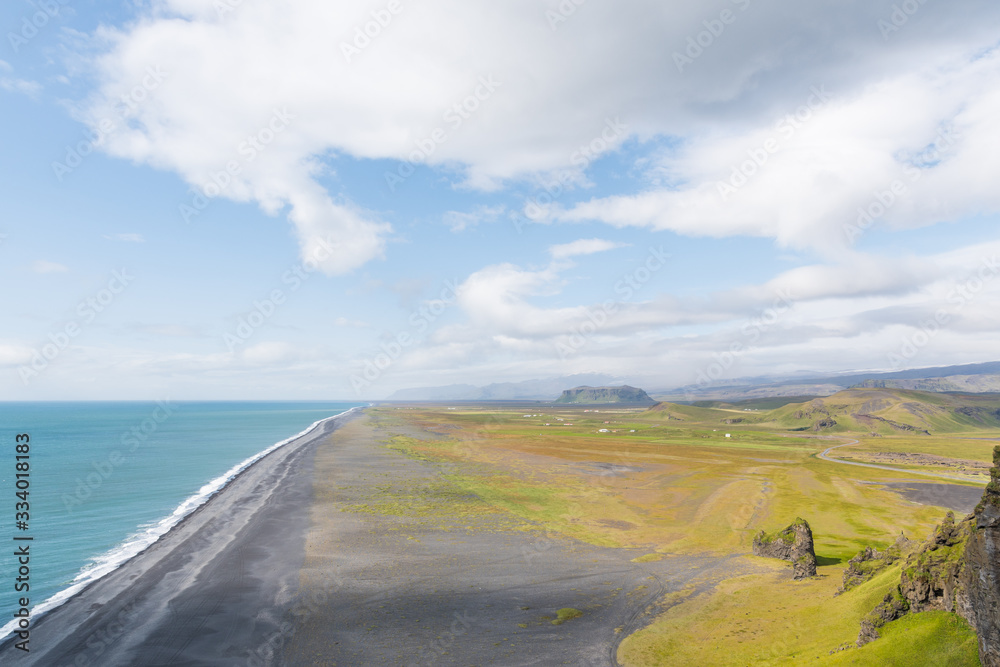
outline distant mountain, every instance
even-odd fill
[[[496,383],[481,387],[463,384],[435,387],[414,388],[396,391],[387,400],[400,401],[487,400],[543,400],[550,401],[560,396],[563,389],[568,386],[577,386],[585,384],[608,385],[615,383],[617,378],[602,374],[578,374],[576,375],[545,379],[538,379],[512,383]]]
[[[452,400],[476,400],[482,391],[482,388],[466,384],[455,384],[444,386],[407,389],[397,391],[390,396],[388,400],[425,401]]]
[[[860,388],[890,388],[940,392],[1000,393],[1000,375],[957,375],[935,378],[907,379],[869,379],[854,386]]]
[[[830,376],[820,376],[798,373],[788,378],[749,378],[727,381],[712,385],[691,385],[674,389],[654,391],[653,395],[661,400],[691,402],[704,400],[731,401],[759,398],[802,395],[827,396],[852,387],[880,387],[945,392],[957,391],[975,393],[1000,392],[1000,362],[983,363],[913,369],[902,371],[853,371]]]
[[[1000,393],[1000,362],[985,363],[893,371],[854,371],[827,376],[811,372],[799,372],[781,376],[744,378],[718,382],[710,385],[693,385],[677,388],[650,390],[650,394],[658,400],[688,403],[707,401],[735,402],[755,399],[829,396],[852,387],[903,389],[940,392]],[[490,384],[486,386],[459,384],[398,390],[387,399],[397,401],[440,401],[537,400],[550,401],[556,399],[566,387],[591,386],[617,386],[631,379],[600,374],[581,374],[562,377]],[[630,380],[650,387],[651,378],[645,377]]]
[[[583,386],[572,389],[564,390],[555,403],[570,404],[614,404],[653,405],[657,402],[649,397],[644,390],[626,385],[611,387],[595,387]]]

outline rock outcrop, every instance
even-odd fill
[[[753,543],[753,555],[758,556],[776,558],[789,561],[793,564],[793,578],[797,580],[816,575],[816,560],[812,533],[809,525],[803,518],[797,518],[792,524],[780,532],[769,534],[762,530],[755,537]]]
[[[626,385],[610,387],[579,387],[572,389],[564,390],[555,403],[598,404],[621,404],[644,405],[651,406],[657,404],[644,390]]]
[[[846,591],[869,580],[886,568],[903,558],[912,547],[913,543],[901,534],[896,542],[881,553],[872,547],[867,547],[848,562],[848,567],[844,570],[842,587],[838,594]]]
[[[977,631],[980,660],[984,667],[1000,667],[1000,447],[996,447],[993,454],[994,466],[990,471],[991,479],[975,512],[958,523],[951,511],[927,541],[908,555],[902,569],[899,585],[885,597],[879,605],[863,619],[857,645],[861,646],[879,637],[878,629],[883,625],[906,614],[930,610],[942,610],[956,613],[970,623]]]
[[[975,625],[961,581],[964,567],[964,553],[972,522],[967,519],[956,525],[953,512],[949,512],[930,538],[907,556],[903,566],[900,583],[894,590],[887,594],[881,603],[863,619],[857,645],[861,646],[879,637],[879,627],[906,614],[932,610],[940,610],[959,613],[971,624]]]

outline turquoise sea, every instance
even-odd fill
[[[157,539],[264,451],[301,433],[316,422],[365,404],[336,402],[42,402],[36,403],[0,403],[0,538],[7,546],[0,549],[0,589],[9,592],[0,597],[0,610],[6,619],[12,618],[16,597],[27,595],[35,614],[59,604],[87,583],[111,571]],[[17,517],[15,437],[25,433],[30,435],[28,509],[27,530],[17,528]],[[31,536],[29,593],[13,592],[19,564],[14,554],[14,537]],[[0,634],[6,636],[11,627],[4,627]]]

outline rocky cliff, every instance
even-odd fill
[[[981,664],[985,667],[1000,667],[1000,516],[1000,446],[994,449],[994,466],[982,500],[971,515],[956,523],[954,514],[950,512],[927,541],[908,555],[903,566],[899,586],[885,597],[879,605],[863,619],[857,645],[861,646],[879,637],[878,629],[883,625],[906,614],[930,610],[942,610],[956,613],[970,623],[977,632]],[[858,554],[859,563],[871,560]]]
[[[980,659],[984,667],[1000,667],[1000,554],[997,549],[1000,545],[1000,447],[995,447],[993,457],[994,467],[990,469],[991,481],[987,486],[982,500],[977,507],[970,522],[970,534],[965,546],[964,561],[965,566],[960,578],[960,584],[964,592],[962,601],[967,607],[962,615],[970,614],[978,636]]]
[[[801,579],[816,575],[816,560],[811,529],[808,523],[802,518],[797,518],[791,525],[779,532],[772,534],[768,534],[763,530],[758,533],[753,542],[753,555],[758,556],[776,558],[789,561],[793,564],[793,579]]]

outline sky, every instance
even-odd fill
[[[381,399],[402,388],[602,373],[652,390],[803,371],[894,370],[1000,359],[1000,234],[1000,124],[1000,4],[983,0],[623,2],[548,0],[473,3],[456,0],[165,0],[103,3],[87,0],[15,0],[0,7],[0,202],[0,400],[247,399]]]

